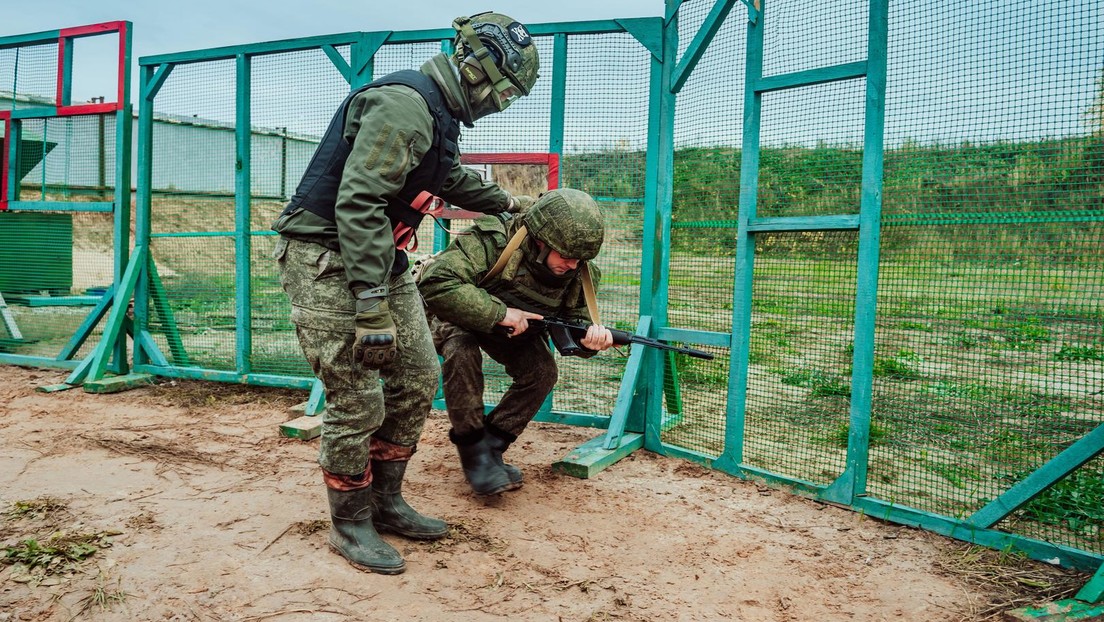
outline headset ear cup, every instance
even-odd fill
[[[486,80],[486,75],[478,60],[474,56],[469,54],[465,58],[459,65],[459,72],[468,84],[475,85],[480,83]]]

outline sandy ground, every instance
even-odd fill
[[[386,536],[408,560],[405,575],[385,576],[359,572],[327,548],[324,491],[315,459],[318,442],[282,438],[277,431],[306,393],[194,382],[171,382],[113,395],[35,392],[35,387],[62,382],[65,372],[4,367],[0,393],[4,438],[0,447],[0,546],[12,548],[29,538],[48,543],[51,533],[114,535],[95,540],[102,548],[67,572],[43,577],[17,565],[0,566],[0,622],[52,620],[343,621],[347,620],[694,621],[970,620],[991,594],[942,570],[940,561],[963,551],[963,545],[640,450],[588,481],[557,474],[549,465],[597,431],[535,423],[506,457],[525,470],[525,487],[492,499],[471,496],[447,438],[444,414],[433,412],[408,474],[405,495],[417,507],[451,522],[450,538],[430,544]],[[50,499],[48,512],[16,513],[12,508],[33,500]]]

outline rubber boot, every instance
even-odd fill
[[[483,430],[479,429],[462,436],[456,435],[454,431],[450,430],[449,435],[450,440],[456,445],[465,477],[475,494],[481,496],[497,494],[511,489],[514,485],[503,467],[495,461]]]
[[[402,496],[401,489],[408,461],[372,461],[371,466],[372,475],[371,496],[373,504],[373,521],[375,528],[382,532],[390,532],[416,539],[437,540],[448,534],[448,526],[444,521],[422,515],[409,506]]]
[[[338,553],[344,557],[355,567],[382,574],[401,574],[405,569],[405,562],[397,550],[381,539],[373,525],[372,516],[371,487],[367,487],[350,491],[343,491],[327,488],[332,525],[329,535],[329,545]]]
[[[523,483],[523,475],[521,470],[514,466],[504,462],[503,454],[516,439],[516,436],[492,426],[487,426],[485,438],[486,442],[490,449],[492,457],[498,465],[502,467],[507,474],[511,482],[511,490],[516,489],[521,487]]]

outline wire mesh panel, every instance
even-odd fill
[[[17,110],[47,105],[56,105],[58,51],[56,42],[50,44],[28,45],[0,49],[0,110]]]
[[[797,232],[758,237],[753,286],[744,456],[747,463],[769,471],[820,484],[828,484],[842,473],[848,444],[851,362],[853,347],[857,255],[856,235],[852,232]]]
[[[175,364],[223,370],[234,369],[236,340],[235,257],[233,233],[235,229],[235,65],[233,61],[215,61],[175,66],[156,97],[152,133],[151,239],[149,248],[154,275],[150,289],[150,330],[165,356]]]
[[[129,188],[117,189],[119,166],[130,167],[128,144],[120,154],[116,126],[124,116],[118,52],[125,47],[125,23],[118,22],[0,39],[0,127],[4,148],[0,153],[0,333],[0,354],[15,355],[6,361],[51,365],[88,355],[102,331],[96,321],[101,315],[114,282],[119,241],[114,211],[119,208],[120,195],[129,196]],[[105,96],[89,97],[90,88],[111,96],[105,105]],[[59,51],[65,50],[68,63],[59,67]],[[110,51],[106,62],[97,49]],[[96,75],[103,75],[95,87],[90,86]]]
[[[732,320],[732,295],[741,155],[746,11],[732,9],[679,94],[675,114],[672,192],[673,193],[667,324],[674,327],[728,333]],[[727,394],[729,374],[728,350],[720,348],[705,348],[717,357],[711,362],[679,356],[666,357],[663,361],[664,391],[664,443],[716,457],[724,450]],[[712,7],[712,1],[684,2],[678,14],[679,44],[683,53]]]
[[[252,372],[310,377],[311,371],[300,349],[294,327],[290,322],[290,304],[279,282],[278,270],[271,253],[277,237],[270,228],[294,192],[331,118],[349,92],[349,84],[328,56],[319,48],[254,57],[251,62],[251,227],[251,290]],[[336,51],[348,62],[349,46],[337,46]]]
[[[926,2],[893,2],[891,43],[887,100],[884,210],[874,377],[874,418],[885,441],[872,457],[870,490],[880,496],[950,516],[968,516],[1104,421],[1104,265],[1100,256],[1104,243],[1104,130],[1100,116],[1104,35],[1098,3],[1071,2],[1058,5],[1023,2],[979,4],[950,20]],[[1099,460],[1084,465],[1000,527],[1019,533],[1100,553],[1104,515],[1099,514],[1102,473]],[[1082,496],[1098,500],[1092,507],[1069,502]]]

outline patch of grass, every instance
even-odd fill
[[[62,574],[69,571],[101,549],[111,546],[110,537],[120,532],[75,533],[57,532],[44,541],[29,538],[0,550],[0,563],[7,565],[19,564],[30,570],[37,570],[43,574]]]
[[[782,371],[781,382],[786,385],[810,388],[810,395],[815,397],[824,396],[850,396],[850,385],[835,375],[813,368]]]
[[[966,480],[980,480],[977,470],[965,465],[957,464],[947,464],[932,462],[927,462],[926,465],[932,472],[938,474],[952,484],[955,488],[964,489],[966,486]]]
[[[1090,346],[1075,346],[1064,344],[1054,355],[1054,359],[1060,361],[1087,361],[1091,360],[1100,361],[1104,361],[1104,350],[1099,350]]]
[[[840,422],[833,427],[821,440],[833,446],[846,449],[848,445],[850,427],[848,422]],[[888,424],[872,421],[870,427],[869,447],[873,447],[887,444],[892,433],[892,428]]]
[[[724,366],[719,364],[715,361],[704,361],[684,356],[676,357],[680,382],[719,387],[726,387],[728,382],[728,373]]]
[[[1028,519],[1047,524],[1063,526],[1084,536],[1099,536],[1104,533],[1104,503],[1100,503],[1104,496],[1104,469],[1095,469],[1084,467],[1071,473],[1027,504],[1021,511],[1021,515]],[[1029,474],[1023,471],[1016,479],[1021,479]]]
[[[878,377],[908,380],[918,379],[920,374],[915,365],[920,361],[920,357],[914,352],[903,348],[894,357],[883,357],[875,356],[873,367],[873,376]]]
[[[899,324],[899,328],[906,330],[914,330],[931,333],[934,329],[930,324],[916,321],[904,321]]]
[[[23,518],[36,519],[43,519],[50,515],[64,510],[68,507],[60,500],[48,496],[32,500],[17,501],[13,503],[6,512],[6,516],[12,519],[19,519]]]
[[[1045,444],[1042,439],[1026,436],[1018,431],[1005,429],[998,432],[984,445],[983,456],[993,462],[1008,464],[1025,463],[1038,455]]]

